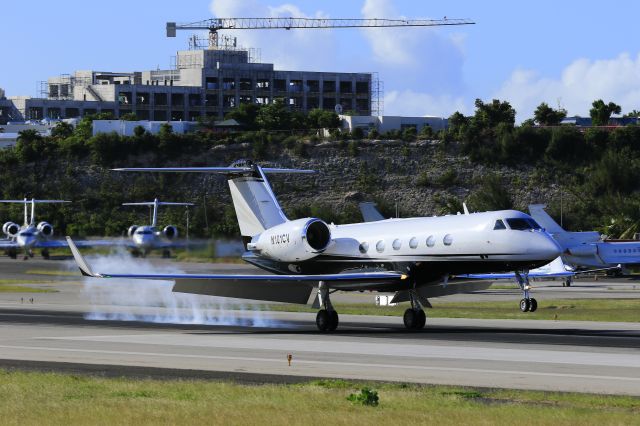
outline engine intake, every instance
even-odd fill
[[[17,236],[18,232],[19,232],[20,228],[16,223],[11,222],[7,222],[3,225],[2,229],[3,233],[10,237],[14,237]]]
[[[331,241],[331,233],[327,224],[320,219],[312,218],[306,218],[287,222],[268,229],[254,239],[247,247],[251,250],[258,251],[261,256],[267,257],[278,261],[289,262],[297,262],[307,260],[316,257],[328,247]]]
[[[47,237],[49,237],[53,235],[53,230],[54,232],[52,225],[46,222],[40,222],[37,226],[37,230],[43,235]]]
[[[163,230],[163,234],[164,234],[166,238],[171,239],[177,238],[179,233],[177,227],[176,227],[172,225],[167,225]]]
[[[134,234],[138,227],[138,225],[133,225],[128,228],[127,234],[129,238],[133,237]]]

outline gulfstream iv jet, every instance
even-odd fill
[[[2,232],[8,237],[4,240],[0,240],[0,249],[4,249],[11,258],[16,258],[18,251],[23,251],[25,260],[34,255],[33,249],[42,249],[42,255],[45,259],[49,259],[49,249],[56,248],[68,248],[67,241],[53,239],[54,229],[52,225],[45,221],[36,223],[35,204],[68,203],[72,201],[58,200],[46,200],[28,199],[26,198],[22,200],[0,200],[0,203],[13,203],[24,204],[24,221],[22,226],[10,221],[5,223],[2,228]],[[94,240],[92,241],[79,241],[75,243],[79,246],[86,247],[112,245],[115,243],[108,241],[102,241]],[[32,210],[29,216],[29,204]]]
[[[247,251],[243,256],[244,260],[274,274],[270,275],[112,274],[107,271],[93,271],[69,238],[69,243],[81,272],[90,277],[175,280],[173,291],[198,294],[304,304],[312,301],[318,312],[316,322],[320,331],[334,331],[338,325],[338,315],[331,303],[330,294],[336,291],[374,291],[395,292],[394,302],[408,301],[412,306],[404,313],[404,324],[409,329],[421,329],[425,324],[424,305],[429,306],[428,297],[445,294],[443,288],[456,288],[448,279],[453,275],[488,272],[513,271],[524,272],[548,263],[560,254],[559,246],[529,215],[511,210],[451,216],[390,219],[373,222],[340,225],[328,224],[320,218],[288,219],[279,204],[267,179],[267,175],[282,173],[314,173],[310,171],[260,167],[250,162],[237,162],[228,167],[115,169],[122,171],[216,173],[226,175],[240,228]],[[528,283],[522,285],[526,305],[532,306]]]
[[[131,241],[127,244],[135,256],[140,255],[144,257],[152,250],[161,250],[164,258],[170,257],[170,249],[176,247],[184,245],[177,241],[178,235],[178,230],[176,226],[172,225],[168,225],[161,229],[157,228],[158,214],[158,210],[159,206],[193,206],[193,203],[165,202],[161,202],[157,198],[150,202],[123,203],[124,206],[153,206],[153,212],[151,225],[142,226],[136,225],[129,226],[127,233]]]
[[[10,221],[3,224],[2,231],[8,237],[7,240],[0,241],[0,248],[4,249],[10,257],[15,259],[19,250],[23,251],[25,260],[34,255],[33,249],[38,248],[42,248],[42,256],[49,259],[49,249],[56,247],[67,247],[67,243],[64,241],[50,239],[53,235],[53,226],[47,222],[43,221],[36,224],[35,213],[35,205],[45,203],[68,203],[71,201],[59,200],[41,200],[24,198],[23,200],[0,200],[0,203],[15,203],[24,204],[24,220],[22,226]],[[31,207],[31,213],[29,218],[29,204]]]

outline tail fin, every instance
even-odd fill
[[[153,210],[152,221],[151,226],[157,226],[158,210],[159,206],[194,206],[194,203],[184,202],[161,202],[156,198],[151,202],[143,202],[123,203],[122,206],[152,206]]]
[[[0,203],[5,203],[24,204],[24,219],[25,225],[34,224],[35,222],[35,204],[46,203],[71,203],[71,201],[61,200],[46,200],[30,199],[25,198],[22,200],[0,200]],[[29,203],[31,206],[31,216],[28,220],[28,207]]]
[[[277,200],[266,177],[265,173],[316,173],[312,170],[269,168],[263,168],[249,161],[238,161],[227,167],[199,167],[177,168],[125,168],[113,169],[117,171],[162,172],[188,172],[225,174],[228,178],[231,194],[243,239],[252,237],[271,227],[288,221]]]
[[[364,220],[364,222],[373,222],[382,220],[386,219],[384,217],[376,207],[376,203],[372,202],[362,202],[358,204]]]
[[[550,233],[562,233],[566,231],[543,209],[547,206],[543,204],[534,204],[529,206],[529,211],[531,216],[538,224],[544,228]]]

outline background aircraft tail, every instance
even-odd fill
[[[566,231],[543,209],[547,206],[543,204],[533,204],[529,206],[529,211],[532,218],[549,233],[561,233]]]
[[[277,200],[267,179],[265,174],[316,173],[312,170],[289,169],[275,168],[263,168],[249,161],[238,161],[227,167],[197,167],[175,168],[121,168],[113,170],[120,171],[159,172],[179,172],[214,173],[227,175],[232,198],[242,237],[245,241],[269,228],[288,221]]]

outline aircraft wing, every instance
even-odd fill
[[[19,247],[17,243],[15,241],[7,239],[8,240],[0,240],[0,249],[18,248]]]
[[[306,304],[315,286],[321,281],[330,282],[334,284],[345,284],[356,285],[361,283],[374,285],[397,284],[408,278],[405,274],[394,272],[375,272],[309,275],[248,275],[210,274],[113,274],[105,272],[94,272],[90,267],[70,237],[66,238],[78,267],[83,275],[96,278],[109,278],[175,281],[173,291],[177,292],[258,300]]]
[[[73,243],[78,247],[86,248],[89,247],[103,247],[112,246],[125,245],[116,240],[85,240]],[[35,244],[34,248],[68,248],[67,240],[45,240],[43,241],[39,241]]]

